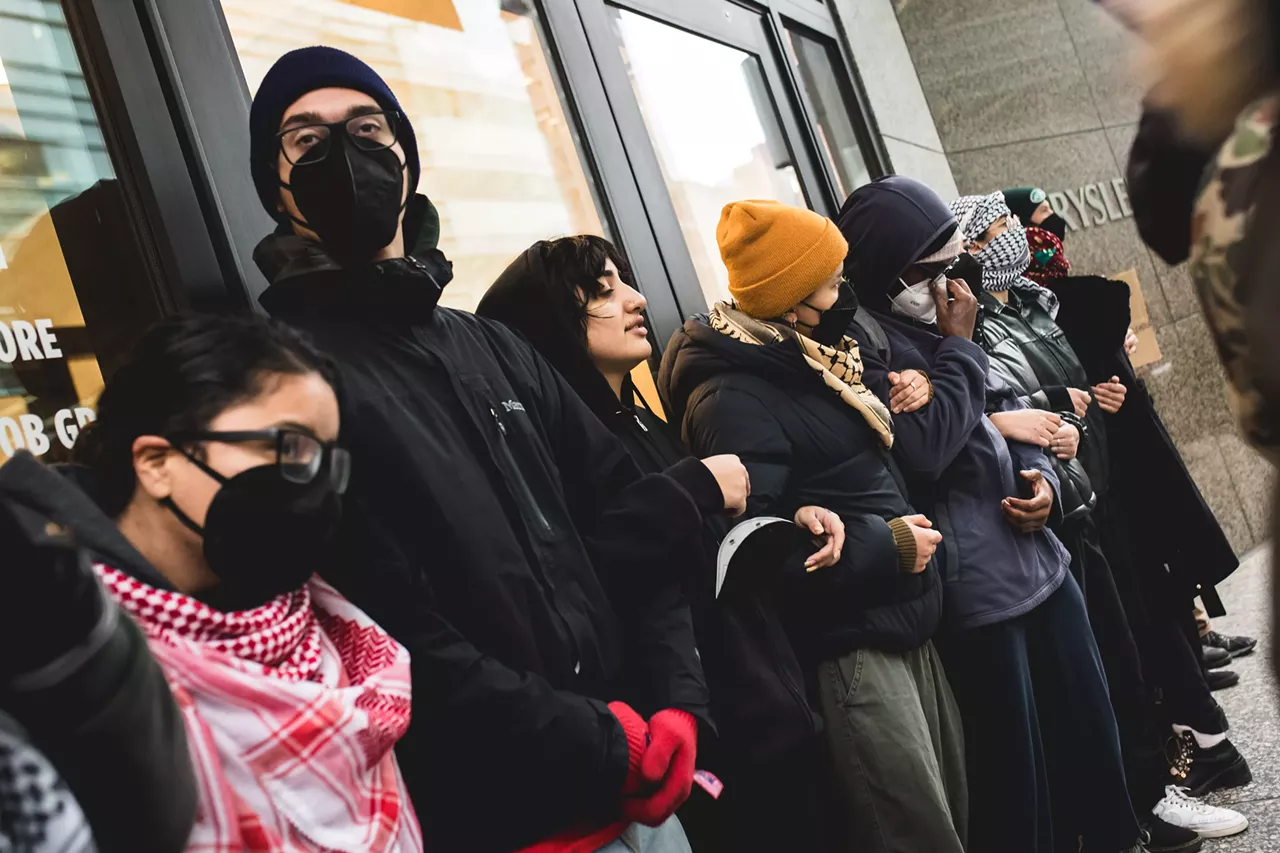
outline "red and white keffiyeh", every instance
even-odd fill
[[[408,652],[334,589],[317,579],[254,610],[225,613],[185,595],[153,588],[102,564],[95,568],[114,600],[140,624],[182,710],[200,790],[200,808],[187,848],[188,853],[320,853],[324,851],[419,853],[424,850],[419,826],[392,750],[409,725],[411,690]]]

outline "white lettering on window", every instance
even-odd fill
[[[36,319],[35,325],[45,357],[50,358],[60,358],[63,354],[61,350],[57,345],[57,338],[52,332],[53,323],[51,319]]]

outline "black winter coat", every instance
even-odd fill
[[[1122,347],[1116,347],[1116,330],[1127,328],[1129,317],[1129,288],[1125,283],[1094,276],[1073,276],[1049,281],[1061,304],[1057,321],[1080,359],[1091,383],[1101,382],[1117,375],[1128,391],[1120,412],[1103,417],[1111,454],[1112,503],[1122,505],[1129,525],[1134,561],[1149,571],[1162,572],[1165,566],[1184,587],[1198,590],[1212,616],[1225,613],[1213,588],[1238,568],[1238,560],[1227,538],[1201,494],[1157,412],[1143,380],[1136,375]]]
[[[597,368],[581,336],[581,327],[552,308],[556,294],[547,291],[563,285],[548,281],[538,244],[512,262],[481,300],[476,314],[499,320],[527,337],[564,377],[596,415],[621,440],[643,473],[672,475],[695,499],[703,518],[702,546],[679,555],[679,572],[694,613],[699,652],[705,668],[718,735],[699,738],[698,765],[719,774],[727,786],[719,802],[712,803],[696,790],[680,816],[697,850],[732,850],[815,849],[817,778],[811,763],[818,751],[821,722],[804,697],[805,676],[768,590],[735,586],[715,598],[716,554],[732,523],[723,512],[723,494],[709,470],[686,449],[672,427],[645,406],[636,406],[636,392],[628,378],[619,400]],[[815,550],[797,528],[802,560]]]
[[[198,789],[189,754],[184,722],[160,667],[150,655],[145,638],[131,619],[123,616],[87,570],[50,628],[59,639],[21,649],[6,649],[6,668],[14,666],[16,657],[28,658],[27,666],[18,667],[27,677],[0,684],[0,708],[23,726],[36,747],[51,761],[75,796],[93,832],[97,848],[105,853],[175,853],[184,849],[196,815]],[[172,589],[82,491],[23,451],[0,468],[0,501],[11,502],[38,519],[46,519],[71,531],[75,541],[94,557],[159,588]],[[0,551],[9,559],[21,549],[17,542],[0,542]],[[48,648],[60,649],[57,658],[47,658]]]
[[[794,339],[764,346],[741,343],[715,331],[701,317],[688,320],[674,335],[663,357],[659,383],[673,421],[681,424],[687,445],[702,456],[736,453],[748,467],[752,486],[746,518],[767,514],[790,518],[803,505],[825,506],[840,515],[846,526],[846,544],[838,565],[808,574],[800,572],[789,600],[791,626],[803,632],[819,657],[834,657],[862,647],[898,651],[918,648],[931,638],[940,620],[942,588],[933,562],[918,576],[903,571],[888,520],[914,513],[905,497],[906,487],[890,453],[858,412],[841,401],[806,363]]]
[[[616,820],[629,759],[626,739],[606,703],[625,700],[644,716],[673,706],[707,720],[707,690],[697,657],[689,609],[678,602],[653,608],[654,591],[670,588],[661,570],[700,541],[700,515],[691,495],[667,475],[642,476],[625,449],[541,356],[504,325],[436,306],[448,265],[433,249],[359,270],[341,270],[314,244],[285,233],[264,239],[255,256],[272,284],[260,299],[267,312],[309,332],[339,362],[343,444],[353,452],[353,476],[344,506],[344,567],[328,580],[387,629],[411,653],[415,694],[413,724],[397,753],[431,849],[475,853],[516,849],[570,828]]]

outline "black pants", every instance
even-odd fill
[[[1152,565],[1143,561],[1141,552],[1133,546],[1122,502],[1113,500],[1100,501],[1095,512],[1103,551],[1110,566],[1137,644],[1148,686],[1158,699],[1162,725],[1166,729],[1174,723],[1189,726],[1203,733],[1221,733],[1226,731],[1225,715],[1208,688],[1200,661],[1200,642],[1193,615],[1194,590],[1179,584],[1162,565]]]
[[[1128,849],[1138,838],[1139,827],[1129,801],[1119,740],[1102,665],[1079,588],[1072,577],[1067,577],[1059,590],[1029,614],[1001,623],[946,635],[937,640],[964,723],[970,794],[969,850],[985,853],[1075,853],[1083,836],[1085,850],[1106,853]]]
[[[1111,702],[1121,741],[1131,802],[1136,812],[1145,818],[1164,795],[1164,787],[1170,780],[1164,748],[1169,731],[1158,715],[1154,695],[1146,683],[1140,652],[1110,565],[1100,546],[1098,532],[1090,516],[1086,516],[1066,524],[1057,534],[1072,556],[1072,573],[1083,590],[1092,629],[1107,677]]]

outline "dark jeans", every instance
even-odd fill
[[[1075,853],[1083,836],[1085,850],[1109,853],[1128,849],[1139,837],[1139,827],[1129,801],[1120,746],[1103,668],[1076,580],[1067,576],[1060,589],[1032,612],[1013,620],[947,635],[938,641],[964,723],[971,804],[969,850],[980,853]]]
[[[1207,686],[1200,660],[1200,641],[1193,614],[1194,590],[1182,588],[1164,567],[1144,564],[1131,542],[1122,506],[1117,502],[1100,500],[1096,513],[1101,546],[1109,563],[1137,645],[1148,686],[1159,699],[1161,723],[1165,731],[1174,723],[1189,726],[1203,733],[1221,733],[1227,730],[1225,716]]]
[[[1170,732],[1157,713],[1155,698],[1146,682],[1139,650],[1109,562],[1101,550],[1096,529],[1090,517],[1074,520],[1058,533],[1072,557],[1072,572],[1084,594],[1090,622],[1107,678],[1112,706],[1119,731],[1131,801],[1136,812],[1145,818],[1164,795],[1164,787],[1170,780],[1164,746]]]

